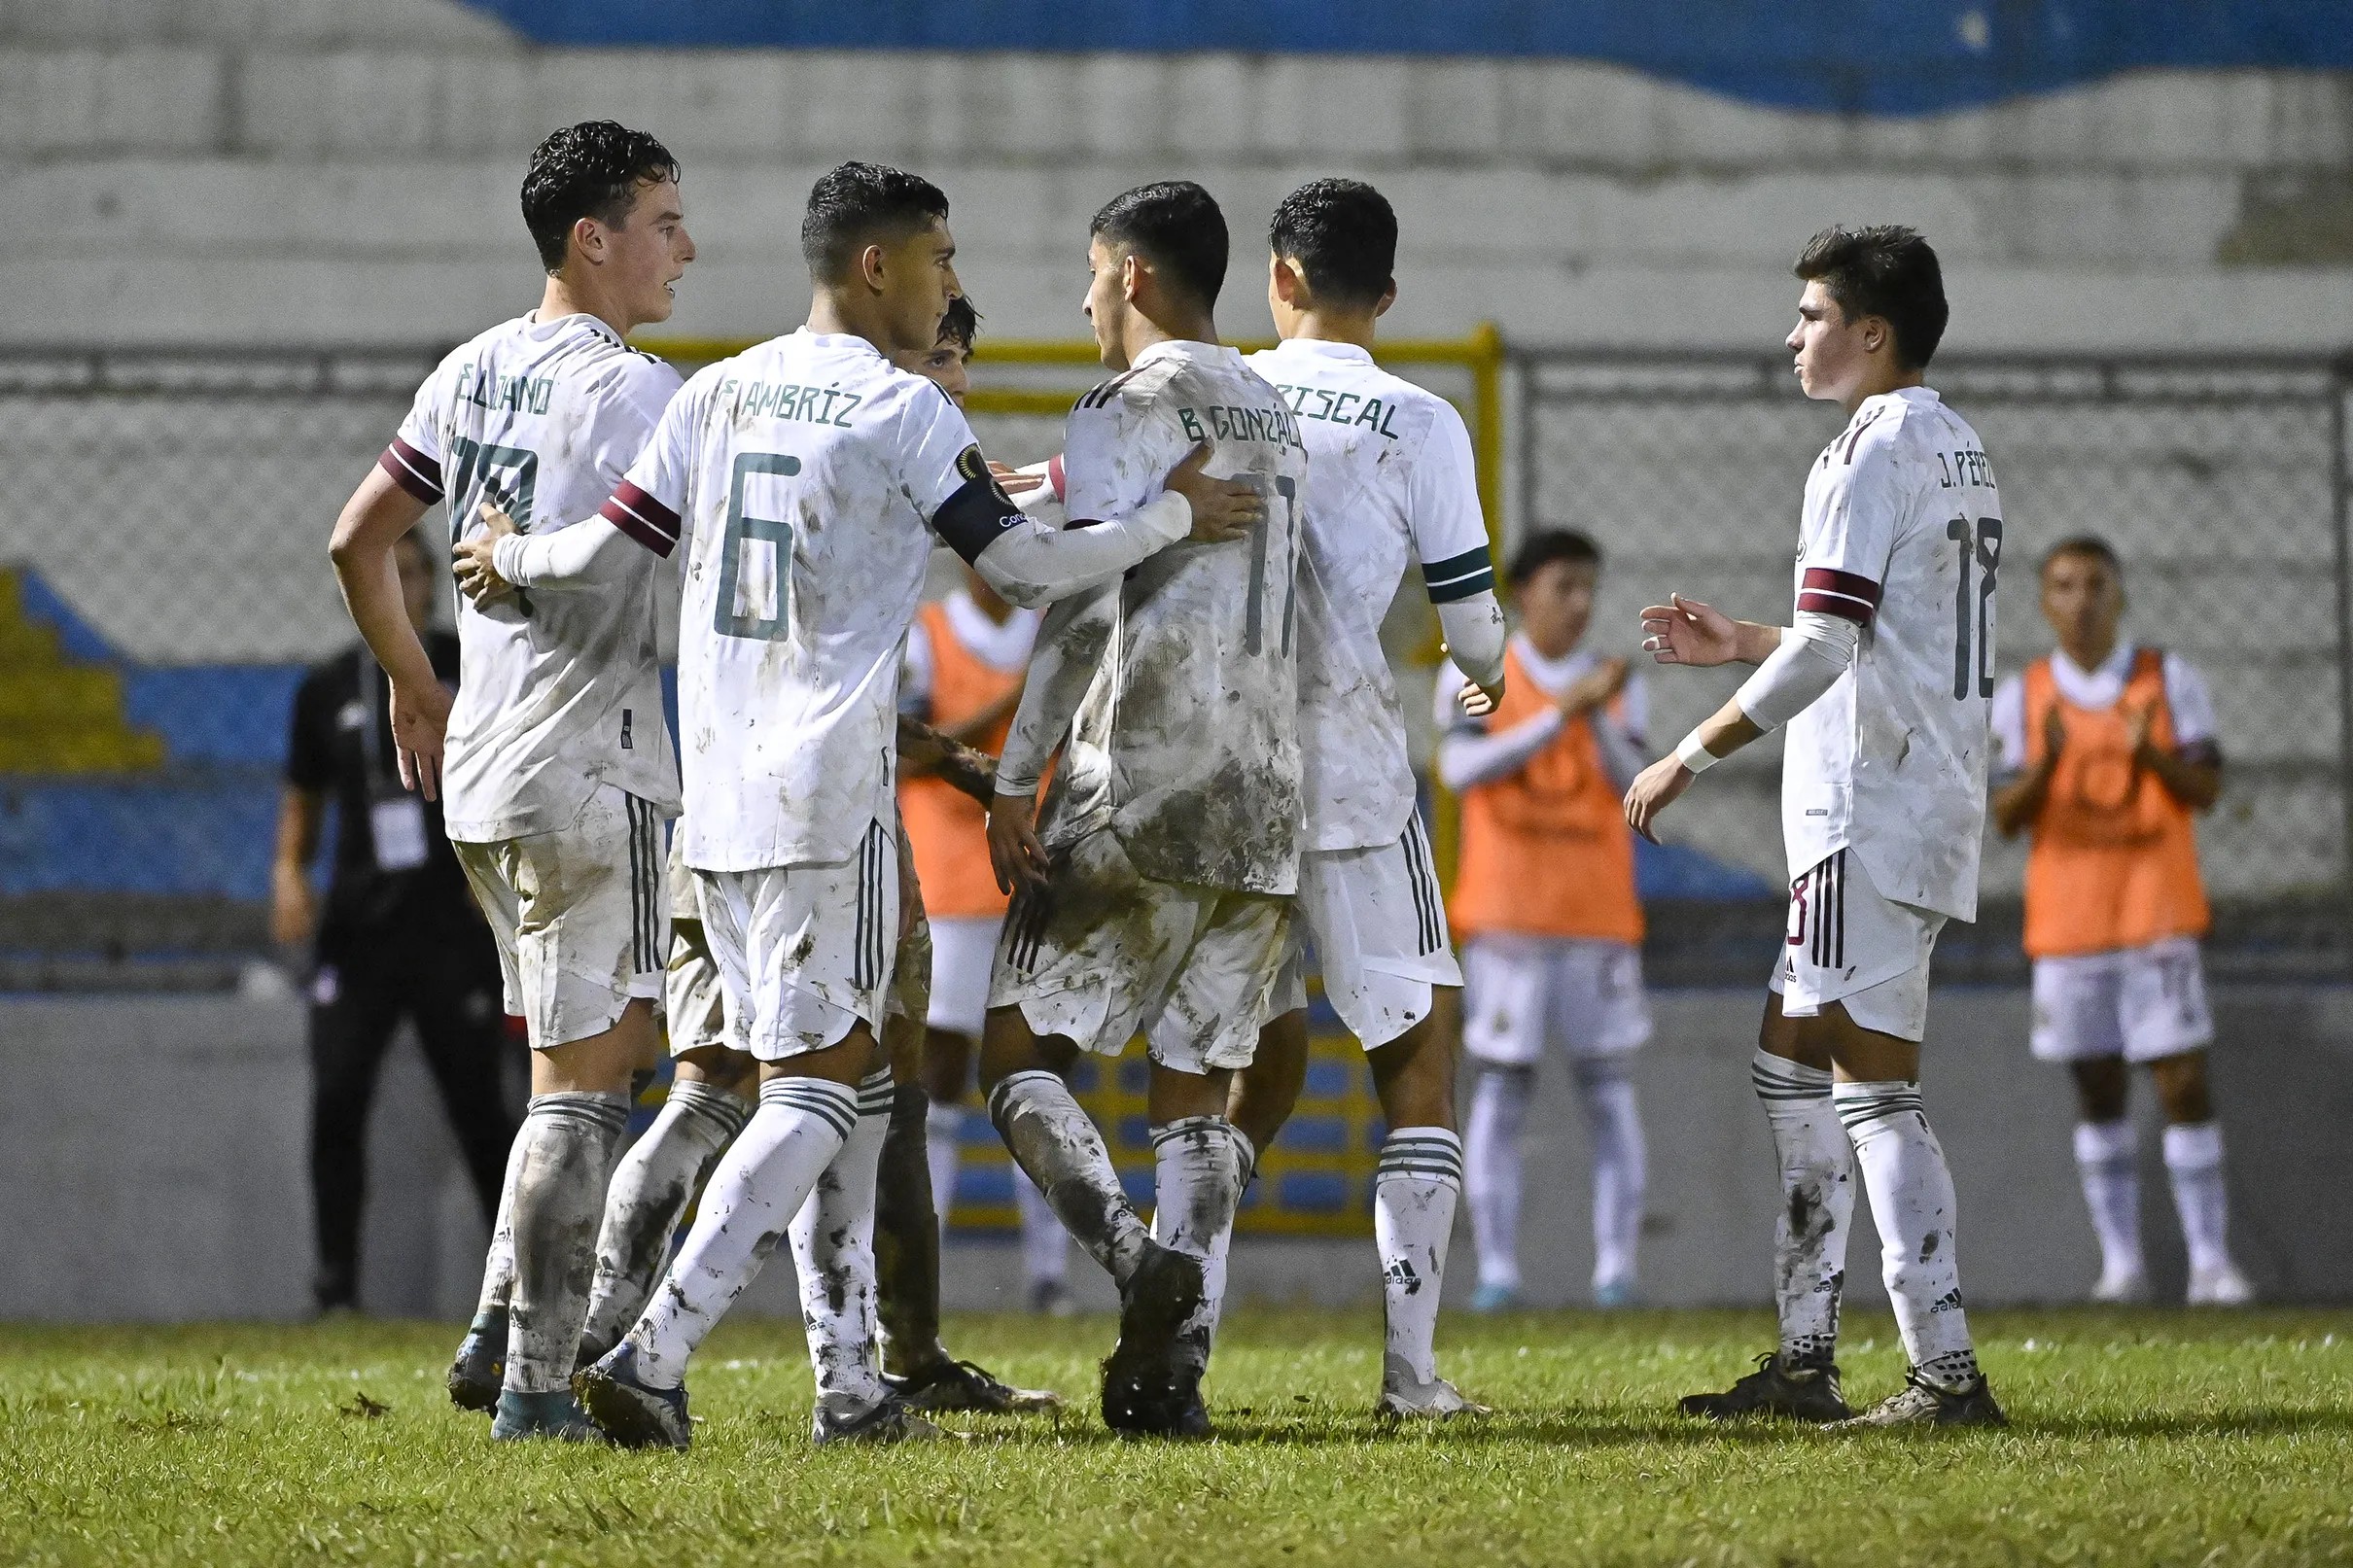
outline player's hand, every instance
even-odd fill
[[[1050,871],[1050,861],[1035,831],[1035,797],[996,794],[990,802],[987,832],[992,865],[1000,889],[1009,894],[1031,889],[1042,892]]]
[[[1737,622],[1712,607],[1675,594],[1668,605],[1645,607],[1641,612],[1643,646],[1658,663],[1709,667],[1734,661],[1738,655]]]
[[[1622,657],[1612,657],[1602,661],[1575,680],[1562,693],[1557,704],[1563,714],[1571,717],[1579,716],[1614,699],[1625,686],[1629,678],[1629,663]]]
[[[453,569],[457,587],[478,606],[514,593],[514,587],[498,574],[491,558],[498,540],[519,532],[508,514],[487,500],[477,508],[483,531],[457,541],[452,547]]]
[[[1001,489],[1008,495],[1020,495],[1044,486],[1048,482],[1044,474],[1022,472],[1009,466],[991,460],[989,464],[990,471]]]
[[[1466,678],[1456,696],[1461,712],[1472,717],[1485,717],[1494,713],[1500,702],[1502,693],[1500,686],[1493,692]]]
[[[453,698],[437,679],[414,691],[394,682],[390,684],[389,714],[400,776],[404,786],[429,800],[438,800],[445,733]]]
[[[2044,752],[2043,761],[2046,766],[2055,763],[2064,746],[2066,738],[2066,727],[2058,705],[2054,704],[2046,714],[2043,728]]]
[[[1189,539],[1196,542],[1224,542],[1240,538],[1266,515],[1266,502],[1255,486],[1245,479],[1212,479],[1203,472],[1212,451],[1209,442],[1200,442],[1166,477],[1165,488],[1183,496],[1191,506],[1193,519]]]
[[[1626,821],[1639,834],[1654,843],[1658,842],[1653,829],[1657,816],[1688,789],[1695,776],[1672,754],[1647,766],[1637,777],[1624,798]]]
[[[2129,710],[2125,714],[2129,752],[2137,762],[2149,743],[2154,723],[2156,704],[2152,702],[2134,710]],[[2056,717],[2057,710],[2054,704],[2051,716]]]
[[[304,867],[281,864],[273,867],[270,925],[272,940],[286,949],[298,949],[308,941],[315,924],[316,895]]]

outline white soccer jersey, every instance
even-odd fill
[[[1158,881],[1278,894],[1295,891],[1299,842],[1299,780],[1296,586],[1307,452],[1286,401],[1230,348],[1176,340],[1149,348],[1131,368],[1082,398],[1070,417],[1062,470],[1069,515],[1080,520],[1131,513],[1160,492],[1165,477],[1201,440],[1212,442],[1211,475],[1256,475],[1268,495],[1266,520],[1244,539],[1217,544],[1176,543],[1134,569],[1061,633],[1061,654],[1095,673],[1078,711],[1046,821],[1046,841],[1061,845],[1109,825],[1138,872]],[[1041,759],[1063,732],[1046,685],[1033,680],[1006,749]]]
[[[1419,559],[1430,600],[1437,605],[1470,597],[1494,586],[1470,441],[1459,413],[1442,398],[1377,367],[1367,350],[1351,344],[1296,338],[1248,358],[1247,365],[1276,388],[1295,414],[1310,460],[1303,499],[1304,555],[1298,585],[1300,736],[1305,851],[1325,852],[1396,843],[1417,801],[1403,711],[1380,636],[1381,624],[1410,562]]]
[[[1973,430],[1929,390],[1915,386],[1868,399],[1813,466],[1806,485],[1795,608],[1844,616],[1863,626],[1854,666],[1788,725],[1782,794],[1785,844],[1793,882],[1841,849],[1852,848],[1884,897],[1964,920],[1974,920],[1988,761],[1988,702],[1994,690],[1995,596],[2004,535],[1994,473]]]
[[[679,678],[687,864],[724,873],[850,859],[875,823],[895,819],[893,773],[901,645],[921,599],[935,512],[987,470],[966,419],[932,382],[896,368],[864,338],[799,330],[700,371],[679,395],[603,514],[658,554],[685,540]]]
[[[494,842],[560,828],[577,819],[599,784],[609,783],[674,815],[681,796],[662,703],[656,640],[654,562],[640,569],[588,592],[521,594],[482,607],[459,598],[462,679],[448,726],[441,785],[448,835],[458,842]],[[454,538],[477,534],[479,504],[492,500],[525,532],[553,531],[592,515],[643,447],[681,381],[669,365],[631,349],[601,320],[578,314],[541,322],[534,312],[487,331],[447,356],[421,387],[381,465],[406,491],[429,504],[445,500]]]

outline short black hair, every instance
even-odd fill
[[[572,228],[582,218],[591,218],[616,228],[624,222],[640,186],[681,179],[681,166],[656,138],[610,121],[591,121],[565,127],[550,134],[533,152],[521,191],[522,213],[546,273],[557,273],[566,259]]]
[[[954,342],[965,355],[971,353],[975,345],[980,318],[967,297],[961,296],[952,296],[941,322],[936,342]]]
[[[813,277],[829,283],[846,277],[866,246],[881,240],[898,241],[948,217],[949,200],[935,185],[921,176],[891,166],[853,160],[842,163],[820,177],[811,189],[801,232],[802,253]]]
[[[1107,201],[1091,220],[1090,236],[1139,255],[1204,308],[1212,307],[1221,289],[1229,259],[1229,234],[1221,210],[1206,189],[1191,181],[1168,181],[1135,188]]]
[[[1850,230],[1835,226],[1812,236],[1792,268],[1800,281],[1820,282],[1847,322],[1874,315],[1885,320],[1893,331],[1895,362],[1906,370],[1925,369],[1941,340],[1949,315],[1937,256],[1925,238],[1909,226],[1888,224]]]
[[[2111,544],[2101,537],[2088,533],[2068,537],[2052,545],[2043,555],[2037,574],[2046,571],[2054,560],[2070,556],[2090,558],[2100,561],[2121,585],[2125,575],[2121,559]]]
[[[1545,567],[1555,562],[1592,565],[1598,571],[1602,561],[1601,549],[1590,536],[1578,530],[1563,528],[1543,528],[1525,538],[1512,555],[1507,572],[1507,580],[1514,588],[1524,584]]]
[[[1298,261],[1311,294],[1335,305],[1362,308],[1376,304],[1392,286],[1398,226],[1391,204],[1371,185],[1352,179],[1329,178],[1313,181],[1290,193],[1277,206],[1269,226],[1269,245],[1275,256]]]

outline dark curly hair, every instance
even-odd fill
[[[534,150],[521,191],[522,215],[547,273],[556,273],[565,261],[573,226],[584,216],[617,228],[624,223],[639,186],[680,179],[682,169],[673,156],[655,137],[608,121],[590,121],[563,128],[549,135]]]
[[[1817,233],[1807,245],[1792,269],[1800,281],[1819,281],[1847,322],[1874,315],[1883,319],[1893,331],[1895,362],[1906,370],[1924,370],[1938,346],[1949,317],[1936,252],[1914,228],[1890,224],[1849,230],[1836,226]]]
[[[937,342],[954,342],[962,352],[968,355],[972,352],[976,341],[980,318],[967,297],[958,296],[951,298],[941,323]]]

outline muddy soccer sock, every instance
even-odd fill
[[[484,1265],[484,1274],[474,1320],[477,1326],[490,1314],[506,1312],[510,1303],[514,1272],[512,1219],[513,1197],[527,1140],[519,1127],[510,1148]]]
[[[1069,1237],[1035,1183],[1017,1166],[1013,1168],[1012,1181],[1019,1218],[1025,1283],[1034,1291],[1042,1286],[1063,1284],[1067,1281]]]
[[[878,1165],[892,1110],[893,1083],[888,1067],[867,1074],[858,1090],[858,1121],[790,1224],[790,1244],[799,1278],[804,1323],[818,1400],[824,1408],[855,1412],[884,1398],[876,1342],[875,1200]]]
[[[1518,1237],[1523,1178],[1523,1141],[1527,1102],[1533,1080],[1532,1068],[1483,1063],[1478,1068],[1464,1138],[1466,1193],[1470,1206],[1480,1284],[1513,1290],[1519,1289]]]
[[[1882,1274],[1909,1360],[1918,1376],[1940,1388],[1953,1391],[1980,1376],[1964,1312],[1957,1265],[1957,1204],[1946,1158],[1926,1117],[1917,1082],[1896,1080],[1834,1085],[1833,1097],[1855,1155],[1882,1241]]]
[[[1581,1058],[1572,1063],[1575,1085],[1592,1139],[1593,1177],[1594,1286],[1597,1292],[1634,1285],[1646,1187],[1646,1147],[1634,1088],[1627,1074],[1623,1057]]]
[[[583,1324],[608,1177],[627,1120],[629,1101],[622,1093],[562,1092],[532,1097],[520,1134],[521,1150],[509,1212],[515,1262],[505,1383],[507,1391],[537,1393],[560,1390],[569,1383]]]
[[[1774,1286],[1782,1361],[1791,1366],[1826,1363],[1835,1359],[1848,1232],[1855,1189],[1852,1151],[1833,1100],[1832,1074],[1758,1050],[1752,1059],[1752,1084],[1767,1114],[1781,1178],[1781,1201],[1774,1231]]]
[[[582,1336],[582,1347],[600,1351],[613,1346],[643,1310],[667,1257],[671,1239],[695,1192],[751,1115],[751,1106],[737,1096],[707,1082],[676,1082],[651,1126],[615,1165],[607,1195],[597,1245],[596,1272]]]
[[[1202,1303],[1180,1335],[1196,1366],[1206,1366],[1222,1309],[1232,1227],[1241,1192],[1240,1159],[1230,1125],[1220,1116],[1180,1117],[1151,1130],[1155,1167],[1155,1204],[1151,1237],[1163,1245],[1203,1260],[1204,1286]]]
[[[1008,1075],[989,1096],[989,1115],[1017,1164],[1032,1177],[1066,1229],[1122,1285],[1145,1254],[1151,1237],[1121,1186],[1100,1133],[1062,1079],[1048,1070],[1032,1070]]]
[[[2102,1254],[2104,1278],[2139,1275],[2146,1272],[2140,1233],[2140,1188],[2137,1165],[2137,1140],[2133,1125],[2127,1120],[2079,1123],[2074,1130],[2073,1146],[2086,1203]]]
[[[1420,1385],[1435,1379],[1434,1334],[1446,1262],[1462,1176],[1462,1141],[1450,1130],[1438,1126],[1392,1129],[1382,1147],[1374,1191],[1375,1238],[1382,1271],[1385,1317],[1385,1376],[1400,1370]]]

